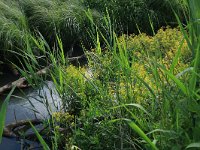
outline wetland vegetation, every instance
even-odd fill
[[[55,150],[70,149],[128,149],[198,149],[200,145],[200,47],[200,27],[199,23],[200,13],[200,2],[196,0],[130,0],[123,1],[117,0],[102,0],[98,1],[86,0],[0,0],[0,53],[2,60],[0,60],[0,71],[5,75],[5,70],[9,69],[13,76],[24,77],[18,84],[9,84],[7,90],[11,89],[10,93],[1,92],[8,95],[1,106],[0,123],[0,137],[5,134],[5,116],[10,97],[15,88],[31,86],[34,90],[46,85],[52,98],[48,101],[49,97],[37,95],[44,100],[34,98],[47,108],[48,117],[37,120],[29,120],[23,123],[31,126],[33,133],[30,140],[35,140],[41,143],[41,147],[46,150],[51,149]],[[15,136],[22,139],[30,138],[24,130],[16,130]],[[42,111],[36,109],[30,100],[28,100],[37,115]],[[51,81],[54,85],[48,87],[47,81]]]

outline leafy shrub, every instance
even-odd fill
[[[142,53],[144,57],[150,58],[148,57],[155,58],[159,61],[166,62],[168,69],[171,63],[172,63],[173,59],[178,51],[179,47],[181,50],[181,57],[179,60],[180,64],[186,64],[186,63],[191,61],[192,52],[188,49],[187,43],[182,34],[177,28],[172,29],[168,27],[166,28],[162,28],[158,31],[156,35],[152,37],[145,34],[133,35],[129,36],[127,42],[127,48],[131,54],[140,57]],[[180,70],[180,66],[178,66],[179,68]]]
[[[152,22],[155,29],[156,30],[163,26],[170,25],[177,25],[176,20],[174,13],[172,10],[172,7],[176,13],[182,18],[182,22],[185,18],[182,17],[184,13],[186,9],[184,1],[180,0],[175,0],[171,1],[167,0],[124,0],[126,1],[108,0],[95,1],[91,0],[84,0],[85,6],[86,4],[89,8],[93,8],[105,14],[107,8],[107,10],[111,17],[113,22],[117,29],[116,31],[124,31],[130,33],[137,33],[138,31],[138,26],[142,33],[143,32],[150,34],[152,33],[152,29],[150,25],[150,21]]]
[[[168,149],[174,142],[179,148],[183,148],[190,141],[182,139],[182,131],[177,131],[175,127],[176,122],[174,113],[181,104],[176,102],[174,98],[180,99],[185,97],[180,92],[176,85],[171,81],[165,73],[162,68],[169,70],[177,54],[182,41],[183,45],[180,49],[180,54],[177,64],[172,71],[175,75],[187,68],[191,55],[179,29],[173,28],[161,28],[155,36],[148,36],[144,34],[126,36],[124,35],[114,40],[114,46],[109,46],[104,49],[97,47],[87,54],[90,75],[85,75],[85,70],[71,66],[66,70],[65,81],[68,90],[73,92],[68,92],[69,96],[74,98],[67,101],[79,101],[81,106],[80,113],[75,115],[75,127],[70,141],[72,145],[75,145],[82,149],[112,149],[122,147],[125,149],[149,148],[149,145],[141,140],[141,137],[132,130],[120,119],[129,118],[137,124],[141,130],[147,133],[157,128],[159,133],[153,132],[147,136],[152,140],[157,140],[156,145],[163,149]],[[189,124],[184,115],[180,114],[180,127],[185,129],[184,124]],[[188,80],[187,76],[182,76],[180,79],[185,82]],[[175,136],[175,130],[180,136]],[[168,140],[172,136],[170,142]],[[182,140],[185,142],[180,142]]]

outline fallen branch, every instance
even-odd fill
[[[25,77],[23,77],[11,83],[9,83],[1,87],[0,88],[0,95],[4,92],[12,89],[12,87],[16,86],[18,88],[25,88],[29,86]],[[35,75],[41,75],[46,74],[52,65],[50,65],[42,69],[35,73]],[[85,57],[84,53],[83,55],[75,57],[69,58],[68,59],[69,62],[78,61],[80,59],[85,58]],[[32,76],[34,75],[30,75],[30,77]]]
[[[4,92],[10,90],[15,86],[18,88],[24,88],[29,86],[29,84],[25,81],[27,81],[25,77],[23,77],[11,83],[9,83],[0,88],[0,95]],[[49,66],[47,67],[46,67],[42,69],[35,73],[37,75],[39,75],[46,74],[48,69],[51,67]],[[30,77],[32,76],[31,74]]]
[[[17,138],[15,137],[20,137],[20,133],[21,131],[25,132],[29,129],[31,128],[30,123],[30,122],[34,125],[38,125],[42,123],[42,120],[36,119],[32,119],[34,120],[24,120],[18,121],[14,123],[12,123],[6,126],[5,127],[3,131],[3,136],[6,137],[13,138],[13,137]]]
[[[84,58],[86,58],[86,57],[84,53],[83,55],[75,57],[68,58],[69,63],[70,62]]]
[[[32,128],[30,124],[31,123],[35,126],[39,125],[43,123],[42,120],[38,119],[35,119],[31,120],[23,120],[15,122],[10,124],[5,127],[4,128],[3,132],[3,136],[9,138],[24,138],[28,140],[34,141],[37,140],[37,137],[35,133],[34,132],[30,132],[31,127]],[[40,135],[44,137],[42,138],[48,138],[52,133],[52,132],[48,126],[48,125],[44,126],[40,126],[37,130]],[[73,132],[72,131],[70,128],[63,128],[59,127],[57,130],[58,132],[63,133],[66,135]]]

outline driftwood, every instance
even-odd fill
[[[13,138],[15,138],[20,137],[20,133],[22,132],[26,132],[27,130],[31,128],[30,123],[30,122],[34,125],[38,125],[42,123],[42,120],[38,119],[34,119],[32,120],[24,120],[18,121],[14,123],[12,123],[4,127],[3,134],[4,137]],[[29,135],[25,135],[28,136],[32,136],[31,134]]]
[[[18,88],[24,88],[29,86],[27,82],[25,81],[27,81],[25,77],[23,77],[11,83],[9,83],[5,85],[2,87],[0,87],[0,95],[4,92],[10,90],[15,86]],[[42,69],[35,73],[35,75],[39,75],[46,74],[48,69],[51,67],[49,66],[47,67],[46,67]],[[32,76],[31,74],[30,77]]]
[[[36,134],[33,132],[29,133],[26,131],[30,131],[31,127],[30,123],[35,126],[40,125],[43,123],[42,120],[38,119],[34,119],[32,120],[24,120],[18,121],[14,123],[12,123],[4,127],[3,134],[4,137],[11,138],[22,138],[24,139],[33,141],[38,140]],[[48,127],[48,125],[41,127],[38,129],[37,130],[40,135],[44,138],[47,138],[48,140],[49,135],[52,135],[52,131]],[[62,128],[60,127],[56,130],[60,133],[62,133],[66,135],[72,133],[72,131],[70,127],[68,128]]]
[[[4,92],[10,90],[15,86],[18,88],[25,88],[29,86],[25,77],[23,77],[11,83],[9,83],[1,87],[0,88],[0,95]],[[35,75],[41,75],[46,74],[52,65],[50,65],[42,69],[35,73]],[[85,58],[85,55],[82,55],[80,56],[69,58],[68,59],[69,62],[75,62],[79,60],[80,59]],[[34,75],[30,75],[30,77],[32,76]]]

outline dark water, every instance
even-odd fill
[[[44,119],[49,117],[49,112],[56,111],[60,104],[60,100],[55,91],[55,89],[52,82],[50,81],[46,81],[44,85],[40,88],[32,89],[34,88],[28,88],[23,90],[23,93],[18,90],[14,93],[10,100],[9,105],[7,109],[6,120],[6,125],[14,122],[17,120],[22,120],[40,118]],[[6,138],[4,137],[2,142],[0,145],[0,150],[17,150],[26,149],[26,145],[31,143],[31,144],[34,148],[34,145],[38,146],[38,144],[36,143],[32,143],[30,141],[27,143],[23,141],[19,140]],[[5,97],[6,96],[1,96],[0,98],[2,101]],[[47,111],[46,107],[47,109],[46,103],[50,104],[49,105],[48,107],[49,109]],[[35,148],[35,149],[39,149],[40,148]]]
[[[1,75],[0,76],[0,86],[4,86],[4,85],[16,80],[20,77],[16,76],[12,75],[14,74],[9,73],[5,73]]]

